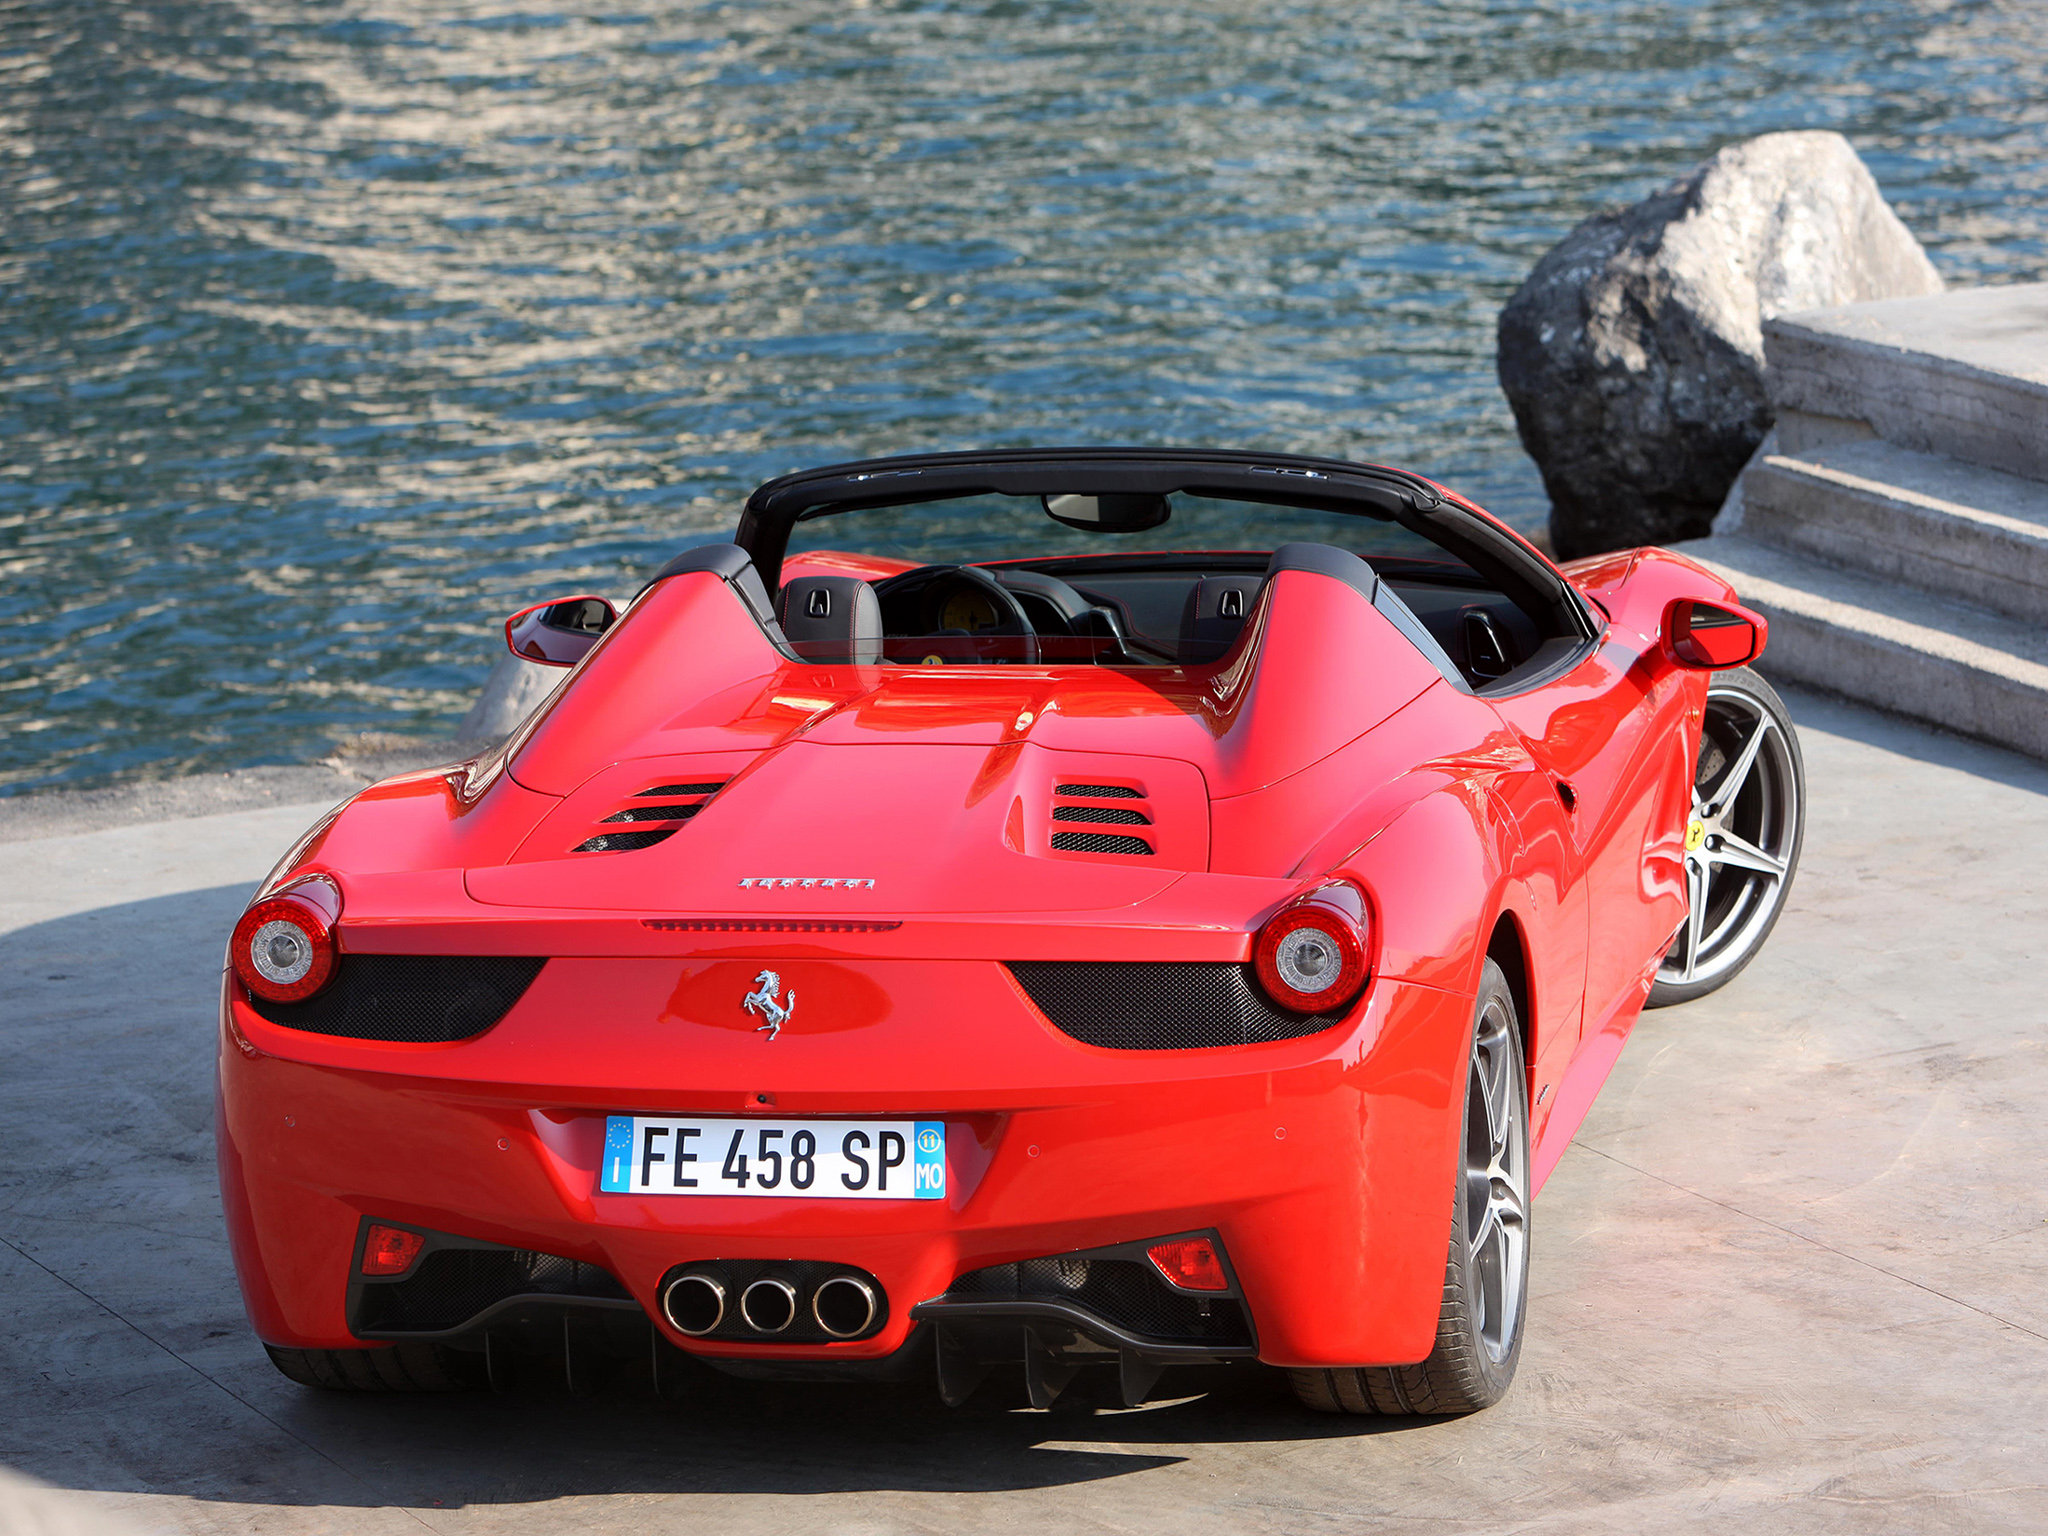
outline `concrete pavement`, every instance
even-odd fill
[[[224,935],[251,884],[321,806],[293,803],[0,842],[0,1373],[0,1463],[57,1488],[32,1513],[0,1491],[0,1529],[58,1529],[60,1519],[176,1531],[959,1531],[1486,1531],[2035,1532],[2048,1526],[2048,1018],[2041,978],[2048,924],[2048,767],[1812,696],[1795,696],[1812,780],[1805,867],[1770,949],[1716,997],[1644,1018],[1599,1105],[1536,1205],[1531,1331],[1516,1389],[1492,1412],[1446,1422],[1340,1421],[1300,1411],[1274,1376],[1256,1370],[1168,1374],[1171,1399],[1126,1412],[1078,1386],[1050,1412],[1030,1412],[1013,1386],[948,1412],[928,1388],[779,1387],[708,1378],[672,1403],[620,1383],[582,1400],[538,1387],[504,1396],[422,1400],[331,1397],[285,1383],[248,1335],[228,1265],[213,1184],[210,1112],[213,989]]]

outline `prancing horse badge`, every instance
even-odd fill
[[[782,1026],[793,1014],[795,1002],[794,988],[790,989],[785,999],[778,1001],[777,994],[782,988],[781,976],[771,970],[763,970],[756,978],[756,989],[745,997],[742,1004],[744,1010],[762,1015],[766,1022],[756,1027],[756,1032],[767,1032],[771,1041],[777,1037]]]

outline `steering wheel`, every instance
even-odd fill
[[[884,615],[886,657],[897,664],[939,661],[952,664],[985,664],[996,660],[1036,664],[1040,658],[1037,635],[1017,598],[984,569],[969,565],[928,565],[897,575],[874,585]]]

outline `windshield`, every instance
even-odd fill
[[[869,642],[886,661],[916,665],[1081,662],[1118,666],[1220,664],[1252,614],[1273,549],[1292,542],[1333,546],[1364,557],[1383,578],[1376,602],[1443,667],[1466,667],[1469,675],[1533,651],[1540,640],[1534,624],[1464,560],[1409,527],[1371,516],[1175,492],[1165,521],[1129,534],[1069,526],[1047,515],[1037,498],[989,494],[812,516],[794,527],[783,571],[798,567],[801,609],[784,594],[782,621],[800,655],[822,659],[852,655],[844,620],[832,620],[834,593],[812,587],[849,578],[803,568],[803,556],[827,550],[904,562],[906,568],[873,584],[882,633]]]
[[[1047,516],[1036,497],[984,495],[903,506],[880,507],[806,518],[791,531],[788,556],[826,548],[901,559],[920,565],[1153,552],[1252,551],[1263,554],[1284,543],[1299,541],[1331,544],[1373,560],[1389,558],[1459,564],[1445,550],[1396,523],[1360,515],[1175,493],[1170,498],[1173,513],[1165,524],[1136,533],[1112,534],[1070,527]]]

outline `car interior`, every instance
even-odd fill
[[[799,657],[823,663],[922,665],[1087,664],[1128,667],[1213,665],[1233,647],[1274,566],[1274,555],[1237,553],[1081,556],[996,563],[924,566],[874,584],[844,576],[795,576],[782,586],[774,606],[784,634]],[[1546,636],[1539,618],[1493,587],[1468,565],[1383,558],[1365,563],[1377,579],[1374,601],[1442,670],[1474,691],[1497,691],[1531,670],[1548,676],[1561,652],[1577,652],[1578,636]]]
[[[795,655],[817,662],[910,665],[1089,665],[1196,668],[1217,664],[1232,649],[1273,573],[1290,568],[1312,569],[1351,582],[1452,681],[1477,693],[1510,694],[1554,676],[1583,652],[1596,630],[1582,601],[1550,570],[1477,519],[1434,518],[1427,530],[1323,510],[1209,500],[1190,501],[1188,534],[1280,531],[1273,514],[1309,513],[1324,539],[1292,540],[1267,550],[1193,549],[1016,555],[923,564],[872,583],[847,575],[792,574],[775,592],[773,615]],[[937,551],[904,531],[931,525],[934,506],[860,507],[831,519],[830,548],[863,548],[858,529],[897,535],[874,541],[906,554]],[[1164,524],[1182,500],[1124,497],[1111,510],[1144,530]],[[1088,528],[1088,497],[1044,497],[1046,513],[1071,528]],[[955,520],[994,524],[981,500],[963,499]]]

